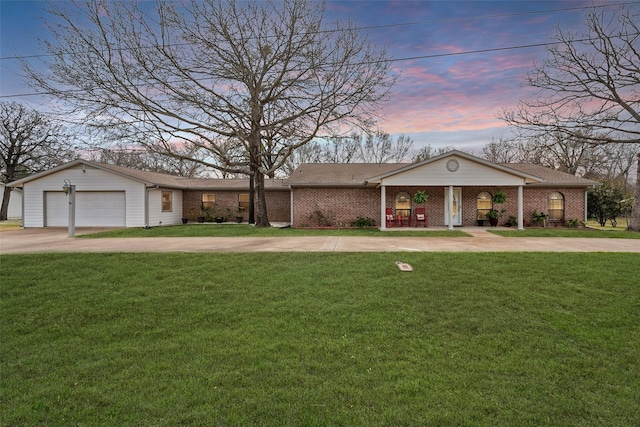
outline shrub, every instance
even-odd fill
[[[359,227],[360,228],[367,227],[371,227],[376,225],[376,221],[373,219],[369,217],[358,217],[356,220],[351,223],[351,226]]]
[[[517,226],[518,222],[518,221],[517,217],[513,216],[509,216],[508,220],[506,221],[505,225],[509,227]]]
[[[576,228],[579,226],[580,222],[581,221],[577,218],[575,218],[567,221],[567,227],[572,228]]]

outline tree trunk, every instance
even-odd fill
[[[634,202],[631,215],[631,220],[628,229],[633,231],[640,232],[640,152],[638,155],[637,173],[636,178],[635,195]]]
[[[4,189],[2,202],[0,210],[0,220],[7,220],[8,216],[8,209],[12,188],[5,185]]]
[[[266,201],[264,178],[264,174],[257,170],[254,173],[255,198],[256,216],[255,227],[271,227],[268,219]]]
[[[255,222],[255,208],[254,210],[255,202],[255,193],[254,178],[254,174],[250,172],[250,190],[249,194],[250,198],[249,205],[249,214],[248,223],[250,224],[254,224]]]

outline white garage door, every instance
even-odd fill
[[[125,192],[76,192],[76,227],[117,227],[126,225],[125,214]],[[46,192],[46,226],[53,227],[64,226],[68,226],[68,197],[62,192]]]

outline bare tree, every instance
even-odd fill
[[[586,138],[585,142],[596,144],[625,143],[640,143],[640,7],[636,3],[611,11],[611,6],[591,8],[586,17],[587,31],[583,34],[573,31],[557,30],[557,44],[548,49],[548,55],[543,64],[535,66],[528,76],[527,85],[538,89],[537,98],[522,102],[516,111],[501,112],[501,117],[508,123],[526,132],[537,134],[558,134],[568,138]],[[630,229],[640,231],[640,172],[638,172],[635,194],[635,199]],[[640,156],[636,159],[640,165]]]
[[[521,155],[521,151],[517,142],[502,138],[497,139],[493,139],[482,148],[480,157],[485,159],[494,163],[514,163],[518,162]]]
[[[93,161],[160,173],[165,173],[184,177],[193,178],[204,176],[204,167],[201,163],[190,160],[186,158],[200,158],[203,153],[192,146],[182,145],[175,148],[175,153],[182,153],[184,157],[177,157],[169,156],[149,150],[149,148],[135,144],[118,143],[114,146],[107,148],[102,148],[91,151],[88,157]]]
[[[333,127],[348,125],[367,128],[375,114],[374,106],[386,98],[394,81],[385,52],[374,49],[350,22],[326,23],[325,4],[309,0],[250,2],[225,2],[213,0],[188,0],[184,2],[157,0],[154,7],[145,2],[111,2],[104,0],[88,0],[72,5],[49,2],[52,41],[47,43],[47,51],[54,56],[46,75],[24,64],[34,86],[63,100],[89,124],[110,130],[121,126],[143,144],[154,144],[166,154],[179,158],[189,158],[167,142],[176,137],[207,151],[211,159],[190,159],[221,171],[250,175],[255,184],[256,226],[269,226],[263,179],[282,166],[294,150],[312,141],[321,132],[331,135]],[[242,155],[220,143],[220,138],[237,141],[242,150]]]
[[[413,153],[412,162],[416,163],[444,154],[453,150],[458,150],[453,146],[449,146],[434,148],[429,144],[422,147]],[[462,149],[457,151],[463,151]]]
[[[363,141],[360,146],[360,151],[359,156],[361,160],[366,163],[388,163],[393,162],[397,163],[405,160],[413,145],[412,139],[402,134],[394,141],[392,137],[387,132],[380,130],[367,133]]]
[[[0,178],[4,184],[50,168],[61,164],[70,159],[75,155],[63,132],[62,126],[54,122],[43,114],[18,103],[12,102],[0,102],[0,159],[1,163]],[[0,208],[0,220],[6,220],[11,191],[10,187],[5,186],[2,204]]]

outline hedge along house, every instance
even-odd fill
[[[528,164],[496,164],[459,151],[454,151],[414,164],[305,164],[296,169],[288,179],[291,190],[291,226],[319,225],[320,219],[336,225],[348,224],[358,217],[374,218],[382,230],[386,228],[387,208],[396,216],[400,215],[412,218],[417,207],[412,200],[416,191],[424,191],[430,197],[423,206],[431,226],[475,226],[486,220],[486,212],[494,208],[506,211],[503,218],[516,217],[518,230],[531,223],[533,210],[549,213],[549,220],[559,223],[572,219],[586,220],[588,190],[599,183],[540,166]],[[506,203],[502,206],[493,206],[491,199],[498,190],[506,194]]]
[[[15,188],[21,188],[23,193],[22,210],[22,222],[24,227],[67,227],[69,219],[68,198],[62,189],[66,181],[76,187],[76,213],[75,224],[79,227],[136,227],[179,224],[193,212],[197,216],[205,208],[218,208],[226,217],[227,209],[235,215],[240,212],[244,220],[248,220],[248,213],[244,208],[248,205],[249,179],[192,179],[82,160],[77,160],[8,184]],[[289,221],[289,188],[280,180],[266,180],[267,202],[273,211],[274,221]]]

